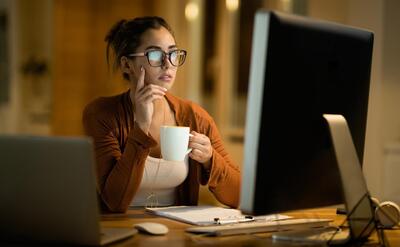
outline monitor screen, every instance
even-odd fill
[[[348,123],[359,160],[363,160],[364,145],[367,115],[373,40],[373,34],[369,31],[324,21],[275,12],[258,11],[255,16],[246,121],[240,209],[244,212],[254,214],[265,214],[289,210],[311,208],[344,203],[340,177],[326,122],[323,118],[323,114],[342,114]]]

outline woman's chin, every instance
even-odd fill
[[[159,81],[158,85],[167,89],[168,90],[170,90],[171,89],[174,82],[173,80],[169,81]]]

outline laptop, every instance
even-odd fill
[[[101,228],[99,208],[97,197],[93,147],[90,139],[82,137],[71,138],[67,137],[10,136],[0,136],[0,216],[1,220],[0,229],[0,238],[2,242],[7,241],[89,245],[103,245],[132,236],[138,231],[133,228]]]

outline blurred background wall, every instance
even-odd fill
[[[215,119],[223,135],[227,148],[240,166],[242,161],[247,89],[254,12],[260,8],[284,11],[370,29],[375,32],[375,41],[365,157],[363,167],[372,194],[381,197],[400,197],[400,189],[393,192],[392,180],[398,178],[392,174],[400,174],[400,163],[396,161],[400,153],[400,114],[397,108],[400,104],[400,73],[399,66],[400,48],[399,18],[400,2],[395,0],[257,0],[90,0],[0,0],[0,133],[52,135],[82,135],[81,114],[83,107],[94,98],[120,93],[128,88],[118,71],[114,72],[106,66],[104,35],[117,20],[145,15],[159,15],[165,18],[174,29],[178,45],[188,50],[188,58],[184,66],[180,68],[175,85],[172,92],[181,97],[188,98],[205,107]],[[288,152],[290,153],[290,140],[288,140]]]

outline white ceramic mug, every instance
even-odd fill
[[[177,126],[160,126],[160,145],[161,149],[162,159],[172,161],[183,161],[185,157],[191,150],[188,146],[189,142],[189,137],[191,136],[189,127]]]

